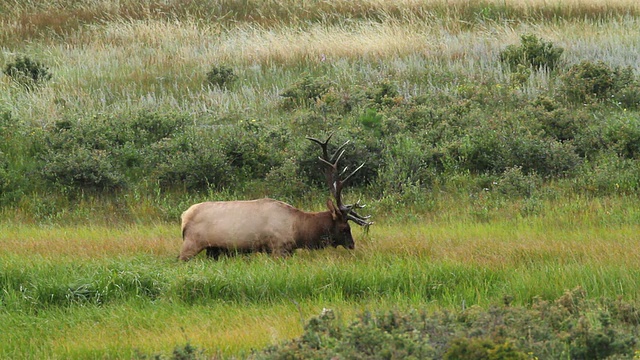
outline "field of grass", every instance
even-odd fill
[[[595,1],[501,0],[357,1],[90,1],[0,2],[0,64],[6,65],[21,55],[42,61],[54,75],[49,83],[30,90],[3,73],[0,77],[0,199],[0,358],[136,358],[164,354],[189,342],[210,356],[245,357],[255,350],[300,336],[308,319],[330,307],[346,325],[363,311],[466,309],[507,302],[526,308],[539,299],[552,300],[579,286],[590,299],[640,299],[640,210],[636,191],[640,188],[640,101],[624,103],[607,99],[579,105],[562,98],[559,73],[533,69],[521,83],[496,59],[505,46],[518,43],[523,34],[534,34],[564,49],[562,67],[588,60],[639,73],[640,5],[636,0]],[[334,129],[340,138],[357,137],[359,154],[378,149],[368,161],[381,166],[347,191],[349,199],[363,197],[375,222],[368,233],[353,225],[356,250],[300,251],[284,260],[259,254],[210,261],[202,255],[186,264],[176,261],[181,242],[179,216],[190,204],[208,199],[276,197],[305,210],[322,211],[326,193],[303,178],[304,135],[318,136]],[[205,156],[235,154],[221,172],[233,180],[193,189],[151,174],[164,162],[145,164],[156,153],[186,153],[171,166],[181,165],[190,155],[179,140],[195,139],[215,150]],[[50,165],[86,146],[95,155],[144,165],[124,169],[123,185],[100,190],[72,177],[94,173],[79,167],[68,182],[46,177]],[[152,142],[135,147],[137,132],[125,141],[130,123],[150,120],[173,129]],[[283,92],[309,85],[300,79],[311,79],[311,86],[330,84],[322,97],[283,102]],[[207,84],[207,71],[218,65],[231,66],[238,80],[229,88]],[[530,141],[513,164],[502,146],[511,136]],[[390,83],[398,92],[389,98],[375,96]],[[570,138],[551,138],[562,125]],[[465,130],[487,135],[487,144],[468,134]],[[571,170],[555,170],[554,156]],[[503,164],[482,158],[503,155]],[[491,144],[490,132],[501,131]]]
[[[300,335],[305,320],[331,307],[347,323],[361,310],[377,311],[385,309],[459,310],[476,305],[484,307],[510,299],[515,304],[527,306],[536,298],[555,299],[571,288],[582,287],[590,298],[637,299],[640,294],[638,288],[638,211],[633,198],[575,199],[545,203],[539,215],[478,221],[469,209],[455,208],[399,222],[382,218],[366,235],[355,229],[356,250],[334,249],[317,252],[302,251],[287,259],[275,259],[263,254],[212,261],[202,257],[185,264],[175,260],[180,243],[177,224],[98,226],[83,225],[67,226],[2,225],[0,264],[1,322],[11,330],[0,333],[2,358],[132,357],[140,354],[169,353],[175,347],[188,342],[212,354],[246,356],[249,351]],[[520,204],[504,204],[502,212],[514,212]]]
[[[297,79],[301,73],[321,74],[340,85],[373,83],[387,77],[408,85],[427,68],[433,75],[443,71],[492,78],[502,71],[494,57],[507,44],[515,44],[522,33],[535,33],[565,48],[568,63],[578,59],[605,60],[613,65],[637,67],[638,27],[637,16],[640,6],[633,0],[616,0],[603,5],[597,1],[432,1],[416,2],[368,1],[346,2],[340,1],[299,3],[295,1],[262,2],[204,1],[177,1],[165,7],[164,2],[149,2],[139,6],[136,2],[92,2],[85,5],[70,1],[4,6],[1,12],[3,48],[0,61],[6,63],[17,55],[28,55],[45,61],[56,74],[52,84],[38,93],[22,92],[5,80],[0,85],[0,104],[24,121],[48,125],[69,114],[112,113],[163,108],[172,108],[195,113],[212,112],[216,119],[240,112],[259,119],[272,119],[280,92]],[[235,66],[241,82],[240,89],[230,93],[204,87],[204,75],[215,63]],[[456,84],[432,79],[433,86],[445,91],[455,91]],[[401,86],[401,94],[408,96],[419,94],[426,89]]]

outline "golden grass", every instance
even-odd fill
[[[92,111],[112,113],[169,107],[197,113],[214,109],[222,113],[250,109],[253,113],[260,114],[277,105],[279,92],[296,80],[276,70],[281,66],[294,66],[301,63],[312,68],[324,66],[331,68],[332,77],[349,84],[377,81],[389,74],[384,69],[373,66],[357,70],[356,64],[374,63],[393,60],[395,76],[403,77],[403,72],[416,72],[443,67],[466,75],[503,76],[496,60],[498,52],[507,44],[517,44],[522,33],[535,33],[565,48],[565,56],[570,63],[584,59],[605,59],[614,66],[636,66],[636,50],[640,45],[637,35],[640,30],[640,23],[632,20],[608,22],[605,26],[588,22],[539,25],[527,24],[498,24],[470,30],[447,28],[436,23],[414,22],[357,23],[350,25],[314,25],[304,29],[286,28],[270,29],[254,25],[242,25],[222,31],[188,22],[172,22],[160,20],[113,22],[94,27],[80,35],[78,39],[50,45],[36,45],[28,53],[50,65],[55,79],[37,92],[25,92],[5,78],[0,80],[0,100],[15,117],[34,123],[51,123],[70,113]],[[206,90],[204,79],[211,64],[232,64],[241,78],[239,88],[233,92]],[[6,62],[12,58],[5,54]]]
[[[508,218],[489,222],[470,222],[464,218],[457,222],[452,223],[441,213],[442,218],[429,219],[421,223],[385,223],[384,218],[378,218],[367,236],[359,229],[353,230],[357,245],[355,256],[363,261],[380,253],[388,254],[393,253],[403,256],[431,258],[437,262],[474,264],[482,267],[499,268],[526,265],[531,262],[555,261],[558,265],[579,263],[588,264],[611,264],[635,266],[640,255],[635,249],[640,249],[640,239],[635,236],[640,230],[640,224],[613,224],[606,226],[597,224],[600,218],[596,210],[591,214],[565,213],[563,220],[558,223],[557,214],[513,220]],[[172,259],[178,254],[182,240],[179,231],[179,223],[150,225],[126,225],[122,227],[98,226],[56,226],[52,227],[14,224],[4,225],[0,237],[0,255],[23,256],[33,256],[44,259],[100,259],[145,254]],[[602,206],[591,204],[591,209]],[[576,218],[576,223],[572,223],[572,217]]]
[[[236,306],[227,306],[223,304],[211,304],[207,306],[199,306],[184,308],[178,306],[157,308],[149,307],[143,312],[127,308],[105,309],[105,314],[97,314],[101,323],[99,327],[95,326],[94,321],[83,321],[49,338],[47,347],[55,354],[70,354],[82,352],[108,353],[117,349],[136,349],[143,353],[151,354],[160,352],[169,353],[176,346],[182,346],[188,342],[211,353],[237,354],[298,336],[303,332],[302,316],[306,319],[320,312],[322,308],[318,304],[306,306],[303,314],[293,310],[290,304],[277,305],[266,307],[245,306],[240,312]]]
[[[171,256],[176,257],[181,243],[179,225],[169,225],[165,224],[156,226],[142,225],[128,225],[121,227],[89,226],[56,227],[25,225],[11,225],[3,226],[0,236],[0,255],[32,256],[44,259],[54,260],[62,258],[79,260],[86,259],[97,259],[145,254],[159,256]]]
[[[393,61],[393,75],[402,78],[403,72],[418,73],[446,66],[446,70],[471,76],[503,76],[497,61],[497,53],[508,44],[517,44],[522,33],[533,33],[563,47],[568,63],[583,60],[605,60],[612,65],[637,67],[636,50],[640,45],[640,24],[632,14],[639,13],[640,5],[636,1],[622,0],[604,3],[596,1],[562,1],[552,2],[540,0],[488,1],[480,4],[470,1],[364,1],[299,2],[282,0],[277,2],[251,2],[253,11],[237,9],[237,20],[214,21],[207,2],[120,2],[116,5],[99,1],[82,4],[62,1],[54,3],[27,2],[15,7],[8,7],[0,19],[1,38],[31,40],[20,31],[41,32],[39,39],[11,43],[0,56],[0,62],[8,62],[18,55],[25,54],[46,63],[54,75],[53,80],[37,92],[26,92],[4,77],[0,77],[0,102],[14,117],[31,123],[48,124],[71,114],[93,111],[113,113],[169,107],[192,113],[208,112],[214,109],[220,114],[249,111],[260,116],[277,106],[280,92],[296,80],[291,73],[284,74],[281,69],[300,65],[313,71],[318,69],[345,84],[371,83],[390,74],[376,63]],[[233,92],[206,89],[205,73],[215,64],[231,64],[240,78],[239,85]],[[498,8],[529,9],[525,14],[512,14],[518,21],[484,20],[483,10],[489,3]],[[592,12],[591,16],[575,16],[563,21],[526,16],[544,11]],[[34,20],[30,17],[46,17],[53,7],[67,13],[82,12],[74,26],[54,23],[67,20],[53,11],[49,26],[46,19]],[[298,14],[293,23],[274,17],[283,11]],[[222,9],[227,7],[227,13],[238,4],[231,2],[215,2]],[[463,19],[464,11],[472,11],[473,22]],[[304,15],[312,13],[318,18],[304,20]],[[9,14],[21,14],[27,21]],[[262,21],[257,13],[269,19]],[[54,37],[51,32],[63,32]]]

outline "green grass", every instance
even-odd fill
[[[546,202],[539,215],[477,220],[466,206],[441,203],[443,208],[413,222],[379,218],[367,236],[355,229],[356,250],[330,249],[319,251],[298,251],[294,256],[280,260],[260,254],[210,261],[202,256],[185,264],[175,260],[181,242],[176,224],[136,225],[118,229],[108,226],[48,226],[5,224],[0,239],[0,321],[12,330],[0,334],[1,357],[130,357],[140,353],[168,353],[173,347],[189,342],[210,354],[239,355],[301,334],[303,321],[326,307],[336,310],[346,321],[359,310],[464,308],[476,305],[485,307],[509,297],[514,304],[529,305],[537,298],[555,299],[571,288],[582,287],[590,298],[638,299],[640,293],[636,283],[640,272],[638,264],[637,213],[630,197],[578,198]],[[518,202],[511,202],[502,209],[512,212]]]

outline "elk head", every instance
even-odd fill
[[[345,151],[344,149],[350,141],[347,141],[336,150],[331,157],[329,155],[328,144],[333,134],[332,132],[325,141],[309,137],[307,139],[319,145],[322,150],[322,155],[318,158],[326,167],[326,183],[335,202],[335,205],[329,198],[327,205],[332,215],[334,222],[333,232],[334,246],[341,245],[347,248],[354,248],[353,240],[348,222],[350,220],[361,226],[365,226],[365,230],[373,223],[368,220],[371,216],[361,216],[355,210],[366,207],[358,201],[354,204],[343,204],[342,197],[342,192],[343,188],[356,172],[362,168],[365,163],[363,163],[354,170],[347,176],[341,179],[340,177],[348,171],[346,167],[340,172],[338,164]]]

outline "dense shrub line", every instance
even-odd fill
[[[638,191],[640,167],[640,82],[631,69],[613,68],[604,63],[587,61],[562,67],[561,49],[533,35],[523,35],[520,44],[507,47],[500,55],[507,71],[526,77],[534,71],[548,71],[556,81],[549,82],[552,87],[532,98],[521,91],[522,83],[513,77],[505,82],[458,77],[456,91],[427,93],[409,98],[403,97],[393,81],[386,79],[364,87],[358,84],[341,90],[329,79],[306,74],[282,91],[278,112],[283,121],[257,119],[242,115],[223,120],[176,112],[143,112],[131,114],[102,114],[70,116],[48,127],[38,128],[24,124],[6,112],[1,116],[0,173],[0,203],[7,204],[34,191],[54,187],[61,193],[73,196],[87,192],[108,193],[135,188],[185,189],[190,191],[231,189],[242,194],[244,188],[269,189],[269,195],[292,198],[324,182],[314,153],[303,137],[338,129],[336,143],[349,139],[354,142],[344,162],[350,166],[366,161],[353,185],[365,186],[375,194],[397,194],[438,185],[446,187],[452,175],[466,177],[469,184],[477,183],[480,188],[491,188],[501,180],[540,185],[546,181],[570,179],[575,191],[632,192]],[[209,84],[233,91],[231,84],[239,80],[231,67],[215,65],[207,75]],[[533,196],[535,188],[517,194]],[[503,176],[515,170],[519,176]],[[523,184],[513,183],[512,188],[521,188]]]
[[[357,320],[347,325],[342,325],[331,310],[327,310],[307,323],[304,334],[298,338],[253,354],[251,359],[321,359],[338,358],[361,359],[487,359],[491,360],[522,359],[559,359],[563,358],[582,359],[631,358],[638,341],[638,326],[640,322],[640,314],[637,305],[619,300],[588,300],[583,289],[578,288],[553,301],[536,300],[530,307],[510,306],[508,302],[485,309],[474,307],[459,311],[419,312],[401,313],[396,311],[374,314],[367,312],[361,314]]]

